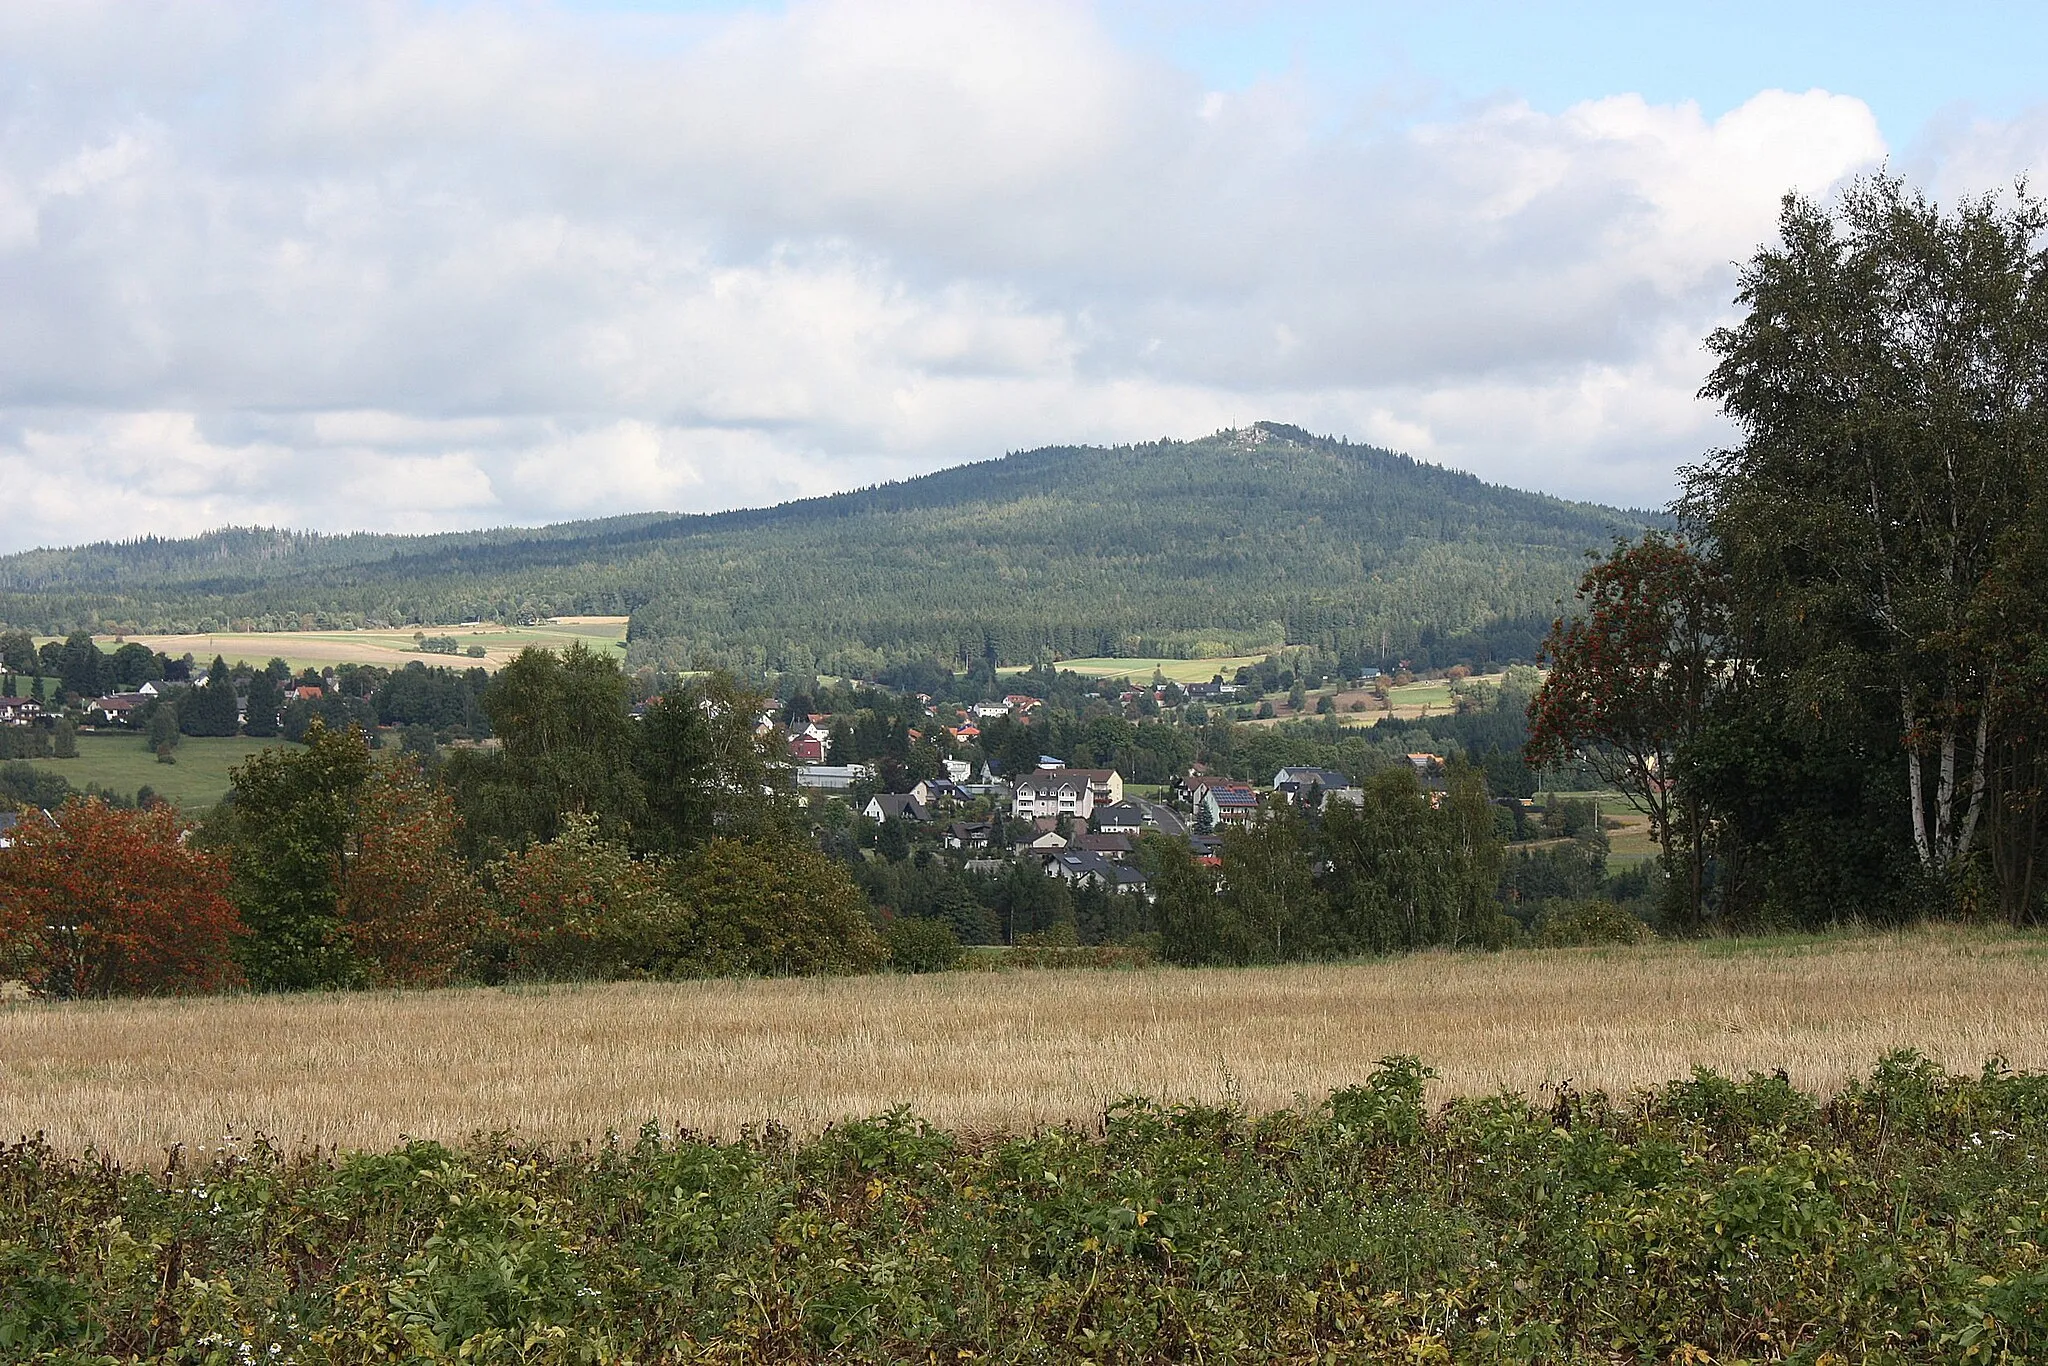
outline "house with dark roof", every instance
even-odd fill
[[[1092,814],[1091,824],[1096,831],[1107,834],[1137,836],[1147,827],[1147,819],[1145,811],[1134,803],[1122,802],[1096,808]]]
[[[93,725],[134,725],[133,713],[154,699],[149,696],[138,692],[106,695],[95,700],[86,708],[86,719]]]
[[[931,818],[930,812],[915,794],[875,794],[863,809],[863,815],[878,822],[894,818],[916,823],[928,822]]]
[[[1075,834],[1068,847],[1086,850],[1114,862],[1127,861],[1133,852],[1133,846],[1129,837],[1121,833],[1106,833],[1092,831]]]

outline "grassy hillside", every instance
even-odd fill
[[[1446,638],[1507,627],[1502,653],[1523,653],[1581,567],[1583,553],[1641,525],[1641,516],[1502,488],[1376,448],[1313,438],[1293,428],[1265,424],[1200,440],[1118,448],[1049,448],[948,470],[918,479],[761,510],[692,517],[640,516],[543,528],[429,537],[327,536],[231,530],[190,541],[105,545],[0,558],[0,621],[52,632],[84,624],[147,633],[348,626],[631,612],[634,660],[676,667],[792,668],[858,674],[904,659],[1030,661],[1038,655],[1188,657],[1251,654],[1286,643],[1315,644],[1354,660],[1439,650]]]
[[[76,758],[27,760],[33,767],[60,775],[80,792],[91,786],[132,797],[142,786],[152,787],[158,796],[182,808],[194,809],[214,806],[229,789],[229,771],[252,755],[280,742],[241,737],[225,738],[185,737],[175,751],[176,763],[161,764],[147,748],[143,736],[131,733],[80,734]]]

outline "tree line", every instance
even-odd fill
[[[1652,814],[1670,878],[1670,919],[1679,927],[1901,921],[1930,911],[2038,923],[2048,842],[2048,392],[2048,211],[2025,190],[1944,208],[1886,175],[1859,182],[1834,207],[1788,197],[1777,241],[1756,253],[1741,275],[1743,319],[1709,338],[1717,362],[1705,390],[1735,423],[1741,441],[1686,470],[1676,532],[1622,544],[1579,585],[1580,611],[1552,633],[1553,667],[1534,711],[1534,760],[1591,762]]]

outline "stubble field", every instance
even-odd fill
[[[171,1143],[196,1151],[262,1132],[284,1142],[384,1149],[403,1136],[457,1140],[496,1129],[551,1143],[633,1131],[650,1118],[725,1136],[772,1119],[802,1133],[901,1104],[950,1129],[1018,1130],[1067,1120],[1090,1125],[1109,1100],[1128,1095],[1235,1102],[1259,1112],[1362,1079],[1383,1054],[1414,1053],[1438,1070],[1437,1098],[1510,1089],[1535,1096],[1557,1081],[1618,1092],[1662,1083],[1702,1065],[1733,1074],[1783,1067],[1799,1086],[1827,1092],[1901,1046],[1965,1071],[2000,1053],[2021,1069],[2048,1068],[2048,941],[1997,934],[1935,931],[1893,935],[1482,955],[1428,954],[1369,964],[1223,971],[956,973],[930,977],[707,982],[0,1006],[0,1137],[43,1131],[56,1146],[158,1163]]]

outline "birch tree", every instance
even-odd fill
[[[1781,670],[1799,705],[1819,710],[1849,690],[1880,688],[1896,707],[1916,857],[1925,872],[1951,879],[1977,848],[1997,719],[1998,660],[1965,630],[2007,534],[2027,515],[2048,390],[2048,273],[2042,204],[2025,191],[1964,201],[1950,211],[1881,174],[1854,184],[1831,209],[1793,195],[1783,203],[1779,241],[1760,250],[1743,270],[1738,298],[1746,316],[1708,338],[1717,363],[1702,395],[1718,400],[1743,439],[1689,471],[1681,509],[1708,532],[1731,578],[1737,629],[1760,657]]]

